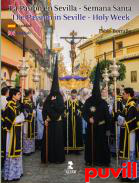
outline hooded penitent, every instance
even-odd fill
[[[100,86],[100,66],[99,61],[96,67],[95,77],[93,83],[92,97],[91,95],[86,101],[84,105],[83,111],[83,115],[87,122],[92,115],[89,111],[90,111],[91,107],[93,110],[93,107],[95,111],[98,106],[99,108],[99,106],[102,102],[103,101],[101,97]],[[86,115],[89,113],[90,113],[90,115]]]
[[[50,94],[51,96],[57,94],[55,93],[60,93],[59,86],[58,72],[58,57],[56,54],[56,59],[54,71],[52,84]]]
[[[100,70],[100,66],[99,61],[96,67],[96,71],[94,80],[93,85],[92,96],[91,96],[93,104],[96,105],[98,105],[101,100],[101,96],[100,85],[100,73],[101,75]]]
[[[64,101],[62,96],[60,93],[59,87],[58,70],[58,56],[56,56],[56,60],[55,65],[53,78],[52,85],[50,92],[44,103],[42,112],[43,120],[44,121],[49,121],[48,128],[48,161],[53,163],[58,162],[63,162],[65,159],[63,139],[63,128],[62,117],[64,113]],[[46,127],[44,127],[44,131],[42,145],[41,159],[42,163],[46,163]]]
[[[108,145],[108,143],[106,135],[106,131],[109,130],[110,123],[110,119],[107,102],[101,98],[100,85],[100,66],[98,62],[96,69],[95,77],[94,81],[92,95],[85,103],[83,111],[83,118],[87,121],[88,125],[86,130],[87,134],[86,136],[85,153],[85,159],[86,163],[92,164],[92,162],[98,166],[105,166],[109,165],[110,161],[110,153]],[[90,120],[92,117],[94,122],[93,125],[90,122]]]
[[[64,101],[62,95],[60,94],[58,74],[58,57],[56,54],[56,59],[54,71],[52,84],[51,88],[50,93],[46,99],[45,103],[44,101],[43,114],[43,119],[46,120],[46,111],[45,111],[46,109],[49,114],[50,119],[52,117],[53,120],[56,120],[59,115],[61,107],[64,107]],[[55,109],[57,105],[57,112],[54,113],[56,114],[52,114],[51,111],[52,107],[53,109],[53,105],[55,105]],[[51,100],[52,96],[56,96],[56,100],[53,101]]]

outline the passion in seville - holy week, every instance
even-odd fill
[[[130,182],[139,182],[139,12],[139,4],[138,0],[134,0],[132,3],[128,0],[123,1],[119,0],[81,0],[70,1],[65,0],[61,1],[57,0],[1,0],[1,131],[1,182],[6,183],[10,182],[27,183],[61,183]]]

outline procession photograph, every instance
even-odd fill
[[[132,0],[86,0],[1,0],[1,131],[1,183],[15,182],[20,183],[86,183],[139,182],[139,0]]]

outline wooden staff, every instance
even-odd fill
[[[117,122],[116,120],[115,125],[115,131],[116,135],[115,133],[116,137],[115,135],[116,139],[116,161],[117,169],[119,167],[119,163],[118,154],[118,141],[117,130],[118,132],[117,128],[118,130]],[[117,94],[116,87],[117,89],[116,84],[116,78],[114,78],[114,86],[115,96],[115,100],[114,104],[115,108],[115,115],[117,112]]]
[[[45,123],[46,131],[46,163],[48,163],[48,124],[46,124],[47,123],[49,122],[46,120]]]
[[[91,124],[91,129],[92,141],[92,166],[93,164],[93,149],[94,151],[93,146],[93,124]]]
[[[69,137],[68,133],[69,135],[68,131],[69,127],[68,129],[69,121],[69,116],[68,107],[69,109],[68,102],[69,104],[68,100],[68,96],[67,98],[67,154],[68,156],[69,148]]]
[[[21,97],[21,101],[23,104],[24,98],[24,78],[22,76],[22,80],[21,83],[22,81],[21,85],[22,83],[21,90],[22,92]]]
[[[34,122],[34,126],[33,137],[34,135],[33,139],[35,140],[36,136],[35,130],[36,126],[35,122],[36,124],[36,113],[33,112],[33,117],[32,122]]]
[[[113,64],[112,73],[114,80],[114,85],[115,99],[114,105],[115,107],[115,113],[117,113],[117,93],[116,89],[117,87],[117,83],[116,83],[118,75],[119,75],[116,63],[116,56],[115,41],[115,37],[113,37],[113,42],[112,40],[113,44]],[[118,141],[117,134],[117,120],[115,123],[116,140],[116,159],[117,169],[119,164],[118,155],[118,144],[117,139]]]
[[[92,141],[92,166],[93,164],[93,149],[94,151],[93,144],[93,126],[94,120],[92,116],[89,120],[91,127],[91,135],[92,139],[91,137]],[[90,120],[93,119],[93,121]]]

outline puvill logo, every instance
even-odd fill
[[[65,169],[67,175],[68,174],[76,174],[76,172],[76,171],[78,171],[73,169],[73,165],[74,165],[72,161],[68,161],[68,165],[66,171]]]

